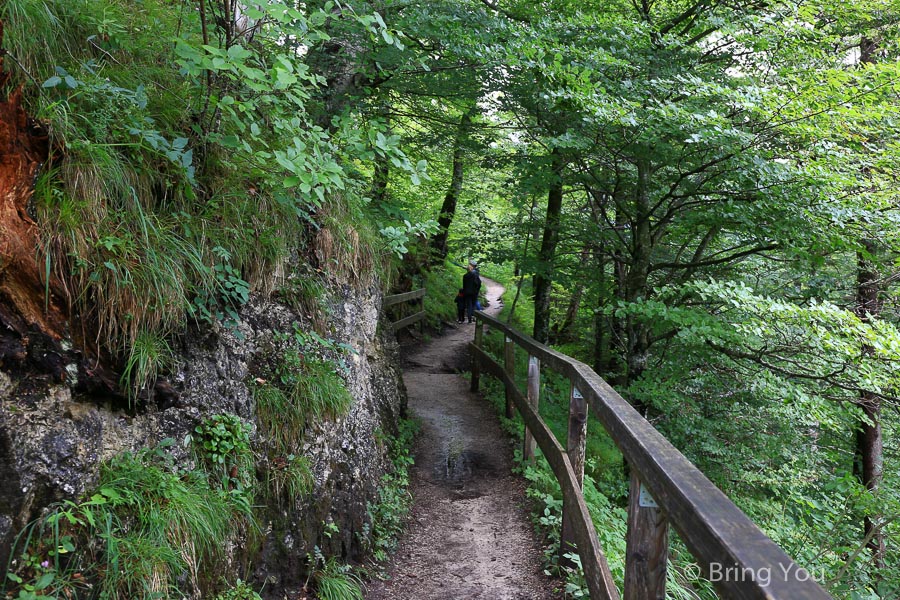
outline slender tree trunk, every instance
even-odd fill
[[[463,158],[464,142],[468,134],[475,108],[473,107],[466,112],[461,118],[456,133],[452,158],[451,179],[450,185],[443,202],[438,219],[438,230],[432,238],[430,243],[431,253],[431,265],[443,263],[448,253],[448,242],[449,230],[454,218],[463,184],[464,164]]]
[[[384,204],[387,199],[387,190],[390,172],[390,161],[387,156],[376,153],[374,159],[374,169],[372,181],[371,192],[374,206],[378,206]],[[387,126],[391,125],[388,112],[388,106],[383,106],[379,112],[384,119]]]
[[[627,369],[625,365],[625,359],[627,352],[627,338],[625,318],[612,316],[609,325],[610,345],[611,349],[604,371],[613,386],[625,386],[627,382]],[[614,301],[624,301],[626,297],[626,279],[628,271],[628,266],[625,254],[626,249],[618,245],[614,249],[612,257],[613,298]],[[616,210],[614,225],[615,230],[621,232],[630,229],[626,213],[623,209],[625,199],[617,196],[615,200]]]
[[[597,302],[593,325],[594,331],[593,360],[593,369],[605,379],[609,379],[610,356],[611,354],[609,328],[610,321],[605,315],[603,310],[608,302],[608,283],[606,277],[606,262],[604,254],[599,249],[596,253],[597,272],[599,279]]]
[[[564,165],[561,153],[558,149],[553,149],[551,153],[552,180],[548,193],[548,199],[544,230],[538,258],[538,266],[534,278],[534,323],[533,336],[538,342],[547,343],[549,336],[550,294],[553,278],[552,274],[554,257],[559,238],[559,228],[562,205],[563,190],[562,171]]]
[[[516,279],[516,292],[507,315],[507,324],[511,323],[521,292],[524,279],[521,275],[522,271],[522,266],[526,263],[528,255],[529,244],[531,236],[526,234],[523,249],[521,261],[517,261],[514,267],[514,276]],[[532,223],[536,201],[532,196],[531,204],[528,215],[528,224]],[[519,223],[521,226],[521,218]]]
[[[376,155],[374,161],[374,171],[372,181],[372,197],[374,205],[378,206],[384,203],[387,198],[387,192],[390,170],[390,164],[389,160],[386,156]]]
[[[855,453],[854,470],[859,480],[872,495],[876,494],[883,479],[883,441],[881,423],[881,399],[874,394],[862,392],[857,402],[866,417],[860,423],[855,438]],[[879,317],[883,305],[879,297],[881,284],[873,259],[877,251],[874,240],[866,239],[861,241],[864,250],[857,251],[857,277],[856,314],[866,323]],[[871,538],[867,545],[871,553],[873,566],[879,569],[884,567],[885,547],[884,535],[875,522],[882,515],[866,515],[863,522],[864,538]],[[878,45],[876,41],[863,36],[860,41],[860,64],[874,64]],[[862,350],[864,356],[872,356],[873,350],[872,346],[865,345]]]
[[[564,343],[572,340],[572,328],[576,320],[586,287],[585,283],[581,280],[576,286],[571,296],[563,319],[552,331],[552,339],[553,343]],[[584,272],[591,258],[591,250],[589,245],[582,250],[579,262],[579,272]]]
[[[642,160],[637,163],[637,186],[635,192],[635,217],[632,225],[633,233],[631,255],[631,264],[625,277],[624,299],[628,302],[633,302],[647,295],[651,253],[653,243],[651,233],[649,186],[650,166],[649,161]],[[649,349],[649,331],[646,325],[628,317],[626,321],[626,383],[631,384],[641,376],[646,366]]]
[[[883,479],[883,441],[881,423],[881,399],[876,395],[863,391],[856,402],[866,417],[859,424],[855,438],[855,452],[854,471],[857,477],[870,493],[876,494]],[[880,288],[879,277],[870,258],[876,250],[873,240],[863,240],[865,252],[861,251],[857,253],[857,281],[856,314],[865,322],[870,322],[880,314],[882,306],[879,296]],[[876,518],[866,515],[863,522],[864,538],[871,538],[867,545],[872,555],[872,563],[877,568],[883,568],[886,547],[883,533],[876,529]],[[874,350],[871,346],[865,345],[862,350],[864,356],[871,356]]]

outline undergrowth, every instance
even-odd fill
[[[346,369],[343,356],[354,351],[351,347],[320,336],[313,331],[302,331],[296,323],[292,334],[277,333],[273,337],[272,346],[266,351],[267,359],[256,368],[257,374],[248,383],[256,405],[256,414],[260,429],[262,459],[261,465],[265,472],[266,490],[277,503],[285,504],[312,491],[314,482],[309,460],[301,454],[305,432],[318,422],[343,416],[350,408],[353,399],[342,376]]]
[[[238,579],[233,586],[215,596],[214,600],[262,600],[261,596],[248,584]]]
[[[207,418],[195,428],[190,440],[199,464],[210,474],[214,481],[225,489],[234,489],[243,490],[248,493],[252,491],[254,458],[250,440],[251,425],[242,421],[238,416],[230,414],[217,414]]]
[[[354,573],[351,566],[342,563],[332,557],[326,559],[317,554],[319,567],[314,571],[313,578],[317,595],[322,600],[364,600],[364,586],[361,579]]]
[[[225,489],[211,484],[205,471],[176,469],[166,448],[174,442],[168,439],[155,448],[123,454],[103,465],[96,491],[82,502],[66,501],[51,507],[45,515],[25,528],[14,541],[4,591],[8,597],[31,598],[179,598],[193,590],[206,589],[217,577],[216,566],[223,558],[224,542],[237,529],[255,527],[250,499],[240,489]]]
[[[410,419],[402,419],[398,425],[398,432],[396,436],[375,436],[387,445],[392,465],[390,471],[381,477],[377,501],[367,504],[368,521],[360,535],[363,545],[377,563],[385,563],[395,549],[404,526],[404,520],[411,506],[412,498],[409,492],[409,467],[414,463],[411,453],[412,443],[419,429],[418,424]]]
[[[193,321],[208,329],[238,331],[240,309],[254,291],[266,295],[287,280],[288,262],[318,269],[318,281],[366,288],[391,275],[390,250],[366,208],[367,181],[353,163],[370,133],[365,119],[346,118],[328,132],[317,125],[312,98],[324,81],[283,40],[308,48],[320,41],[319,29],[329,16],[313,11],[288,23],[277,15],[278,6],[260,6],[276,12],[260,19],[253,40],[208,40],[198,11],[162,0],[125,3],[114,0],[8,0],[0,4],[0,19],[6,24],[3,44],[14,87],[22,83],[27,112],[48,128],[52,151],[37,178],[34,195],[46,286],[64,294],[80,328],[75,334],[93,357],[111,357],[132,403],[171,365],[168,349]],[[320,286],[294,282],[304,308],[322,332],[318,305],[310,299],[320,294]],[[378,151],[406,164],[399,148]]]

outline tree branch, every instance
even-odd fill
[[[761,246],[758,246],[724,257],[716,259],[710,259],[687,263],[679,263],[675,262],[663,263],[658,263],[651,266],[650,270],[652,271],[669,268],[670,269],[693,269],[725,263],[750,255],[779,248],[778,242]]]

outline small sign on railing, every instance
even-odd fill
[[[639,492],[639,506],[646,508],[659,508],[659,506],[650,493],[646,488],[641,482]]]

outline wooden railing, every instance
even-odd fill
[[[426,315],[424,308],[424,298],[427,291],[423,288],[399,294],[387,296],[383,297],[382,308],[384,309],[390,306],[404,302],[419,300],[422,310],[399,319],[389,325],[395,333],[403,328],[418,322],[422,322]]]
[[[831,598],[815,580],[768,537],[663,436],[587,365],[549,348],[482,312],[475,312],[477,322],[472,350],[472,389],[477,391],[482,371],[501,380],[506,388],[506,415],[511,417],[515,406],[525,423],[524,459],[533,458],[536,442],[555,474],[563,494],[562,554],[578,550],[591,599],[620,599],[581,492],[584,469],[587,413],[590,407],[622,453],[631,470],[623,598],[627,600],[652,600],[665,598],[669,522],[671,523],[708,578],[724,598],[798,600]],[[571,380],[568,438],[564,449],[538,414],[540,367],[548,367]],[[484,324],[505,333],[504,363],[503,367],[483,350]],[[529,354],[527,393],[521,392],[514,378],[515,345]]]

